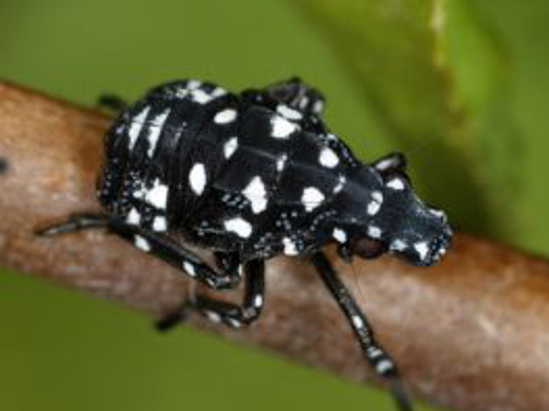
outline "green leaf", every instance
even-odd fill
[[[516,210],[509,209],[518,186],[517,167],[511,167],[511,162],[516,165],[519,136],[507,106],[508,57],[502,41],[489,20],[475,4],[467,0],[298,0],[295,4],[330,40],[336,55],[352,77],[365,100],[371,107],[393,144],[408,155],[413,174],[419,177],[422,192],[426,193],[430,201],[448,210],[451,218],[458,229],[477,233],[502,235],[511,229],[509,215]],[[504,211],[506,219],[499,218]]]

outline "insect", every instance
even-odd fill
[[[374,258],[386,252],[398,254],[412,264],[428,266],[437,262],[449,246],[452,234],[444,213],[423,204],[414,193],[405,171],[405,158],[396,152],[369,164],[359,161],[341,139],[331,133],[321,118],[324,102],[321,93],[295,78],[258,89],[248,89],[236,95],[212,83],[193,80],[176,81],[153,88],[140,100],[129,107],[117,98],[105,98],[104,102],[122,109],[106,135],[103,166],[98,180],[97,194],[105,213],[72,215],[64,222],[39,230],[43,236],[94,228],[107,228],[141,250],[165,261],[205,285],[218,290],[234,288],[243,280],[246,284],[242,306],[219,301],[199,294],[184,303],[182,310],[159,322],[159,328],[168,328],[182,318],[183,310],[194,309],[208,318],[235,327],[250,324],[260,316],[264,303],[264,261],[279,254],[309,258],[349,322],[369,364],[377,375],[388,381],[400,410],[412,410],[411,405],[401,386],[396,365],[377,342],[367,320],[321,250],[325,244],[336,242],[340,257],[349,260],[355,255],[362,258]],[[170,234],[180,235],[190,243],[210,249],[216,254],[217,268],[209,265]]]

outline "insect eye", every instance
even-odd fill
[[[376,258],[383,254],[387,251],[386,245],[380,241],[373,239],[365,238],[352,239],[350,246],[353,254],[365,259],[371,259]]]

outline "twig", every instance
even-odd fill
[[[549,262],[500,245],[465,235],[458,235],[450,252],[441,264],[432,268],[412,268],[390,257],[374,261],[358,261],[351,267],[335,259],[336,267],[375,326],[379,339],[396,358],[406,382],[414,394],[436,404],[446,405],[456,410],[549,410],[549,305]],[[190,283],[177,271],[149,256],[140,253],[122,241],[101,231],[73,234],[52,239],[37,238],[32,231],[38,226],[62,219],[69,213],[99,209],[94,196],[95,181],[100,159],[102,134],[110,121],[98,112],[77,107],[13,85],[0,82],[0,155],[5,161],[4,171],[0,175],[0,263],[104,297],[115,299],[157,318],[172,310],[188,292]],[[341,314],[309,265],[297,259],[278,258],[269,262],[267,276],[267,305],[262,319],[249,329],[235,332],[220,326],[212,326],[194,315],[190,320],[192,325],[279,352],[304,364],[326,369],[356,382],[365,382],[369,377],[368,370]]]

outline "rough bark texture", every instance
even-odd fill
[[[549,263],[507,247],[466,235],[457,235],[453,246],[441,265],[430,268],[414,268],[388,257],[373,261],[356,261],[351,267],[334,259],[337,268],[373,324],[381,342],[396,358],[406,382],[413,394],[435,404],[444,405],[456,410],[549,410],[549,334]],[[10,84],[0,83],[0,157],[6,161],[0,176],[0,264],[88,291],[100,297],[116,299],[156,318],[172,310],[188,292],[190,283],[176,270],[134,249],[122,241],[101,231],[92,231],[47,239],[33,236],[35,227],[65,218],[68,213],[99,209],[94,196],[95,179],[100,162],[102,135],[110,120],[96,111],[81,108]],[[263,317],[249,329],[235,332],[220,326],[213,326],[194,316],[189,320],[195,326],[276,351],[305,364],[326,369],[351,380],[363,382],[369,378],[368,369],[342,315],[308,263],[295,259],[277,258],[269,262],[267,276],[267,304]]]

